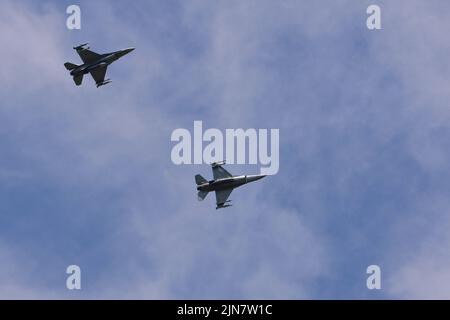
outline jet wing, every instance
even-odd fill
[[[101,55],[89,50],[90,49],[78,49],[77,52],[84,63],[87,64],[92,63],[98,60],[103,56]]]
[[[219,207],[223,205],[225,203],[232,192],[233,190],[233,188],[229,188],[231,189],[219,190],[221,191],[215,191],[216,197],[216,205]]]
[[[90,72],[90,73],[97,84],[102,83],[104,80],[106,74],[107,66],[101,66]]]
[[[225,178],[233,177],[232,176],[232,175],[220,165],[217,165],[212,167],[214,180]]]

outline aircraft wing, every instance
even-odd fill
[[[231,189],[219,190],[221,191],[215,191],[216,197],[216,205],[219,207],[223,205],[225,203],[232,192],[233,190],[233,188],[229,188]]]
[[[94,52],[88,49],[77,49],[77,52],[84,63],[87,64],[92,63],[96,61],[101,58],[101,55]]]
[[[225,178],[233,177],[232,176],[232,175],[220,165],[217,165],[212,167],[214,180]]]
[[[96,83],[97,84],[102,83],[104,80],[106,74],[107,66],[101,66],[90,72]]]

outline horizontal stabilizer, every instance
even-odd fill
[[[197,174],[195,177],[195,180],[197,185],[201,185],[208,182],[206,179],[201,176],[202,175]]]
[[[79,76],[74,76],[73,79],[75,83],[77,86],[81,85],[83,79],[83,75],[77,75]]]
[[[208,191],[199,191],[198,194],[198,200],[201,201],[205,199],[208,194]]]
[[[78,65],[68,62],[67,62],[65,63],[64,64],[65,68],[70,71],[71,70],[72,70],[78,67]]]

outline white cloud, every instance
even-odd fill
[[[386,271],[388,278],[386,289],[392,297],[404,299],[450,299],[450,291],[449,283],[450,277],[450,255],[448,251],[450,244],[450,237],[448,233],[450,222],[449,202],[447,196],[425,195],[416,200],[412,209],[411,218],[403,221],[395,226],[392,246],[388,253],[392,263],[391,269]]]

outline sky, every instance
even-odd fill
[[[450,3],[442,0],[355,1],[262,0],[116,1],[3,1],[0,5],[0,62],[0,299],[450,299],[450,261],[450,111],[449,23]],[[178,128],[193,130],[194,120],[202,120],[204,128],[233,128],[280,129],[280,167],[278,173],[232,193],[233,207],[216,211],[213,196],[197,202],[194,174],[212,177],[209,165],[174,165],[171,160],[171,133]],[[87,42],[100,53],[133,46],[137,49],[107,69],[112,83],[97,89],[89,76],[76,88],[63,62],[81,63],[72,46]],[[66,29],[66,8],[73,3],[81,7],[81,30]],[[382,30],[368,30],[366,8],[373,3],[381,7]],[[66,267],[74,264],[81,267],[81,290],[66,289]],[[368,265],[381,267],[381,290],[368,290],[366,283]],[[227,165],[233,174],[258,174],[259,165]]]

